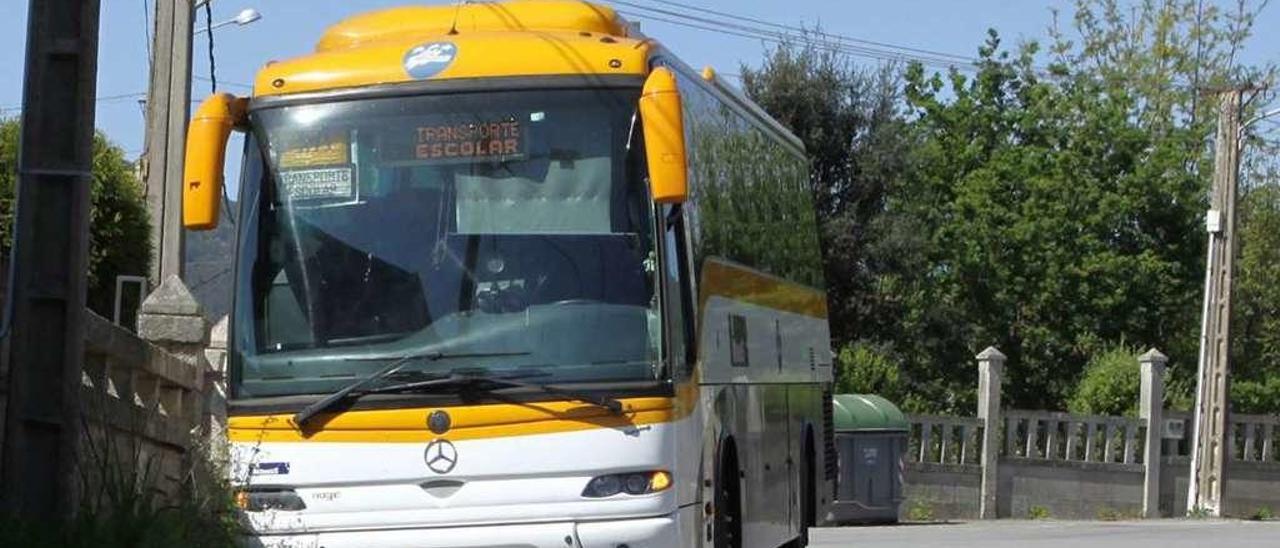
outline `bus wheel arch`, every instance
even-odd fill
[[[714,548],[740,548],[742,544],[742,516],[741,471],[736,444],[732,437],[726,437],[719,445],[714,473],[713,530],[712,540]]]

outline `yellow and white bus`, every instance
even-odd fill
[[[231,130],[245,132],[230,343],[229,433],[233,478],[254,546],[771,547],[802,544],[834,489],[829,404],[831,355],[816,230],[803,147],[797,138],[707,71],[697,74],[605,6],[566,0],[527,0],[389,9],[352,17],[329,28],[312,55],[268,64],[257,74],[252,98],[214,95],[201,105],[189,128],[184,185],[184,220],[189,229],[208,229],[218,224],[225,147]]]

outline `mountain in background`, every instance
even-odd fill
[[[185,280],[191,292],[202,305],[206,317],[215,322],[230,312],[232,298],[235,239],[237,228],[230,215],[224,215],[217,228],[209,231],[186,231]],[[232,202],[223,210],[238,212],[237,202]]]

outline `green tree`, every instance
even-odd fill
[[[1280,413],[1280,182],[1271,182],[1251,189],[1243,195],[1240,201],[1238,240],[1240,245],[1235,282],[1235,304],[1233,326],[1233,381],[1232,398],[1235,411],[1247,413]]]
[[[1047,57],[1033,41],[1009,53],[993,31],[982,49],[976,73],[927,74],[919,65],[907,69],[905,92],[912,134],[907,175],[889,191],[877,238],[866,251],[888,266],[875,273],[873,301],[899,304],[893,327],[877,329],[873,340],[889,343],[915,393],[942,409],[971,410],[973,393],[972,355],[992,343],[1009,354],[1007,401],[1014,406],[1059,408],[1068,400],[1090,357],[1121,341],[1162,348],[1172,356],[1170,389],[1185,392],[1195,368],[1204,241],[1201,217],[1206,205],[1214,105],[1204,102],[1196,86],[1221,84],[1266,73],[1238,66],[1236,55],[1249,36],[1255,10],[1242,2],[1229,11],[1192,0],[1174,0],[1122,6],[1112,0],[1078,0],[1070,35],[1054,25]]]
[[[970,356],[985,344],[996,344],[1010,356],[1008,401],[1015,406],[1059,407],[1089,358],[1105,342],[1128,340],[1150,347],[1194,339],[1203,242],[1199,218],[1205,207],[1205,180],[1186,167],[1201,160],[1203,134],[1178,124],[1152,132],[1139,113],[1147,104],[1127,82],[1098,77],[1093,71],[1074,72],[1059,64],[1048,74],[1035,65],[1037,45],[1028,43],[1015,56],[1003,51],[994,31],[983,49],[978,73],[971,78],[959,73],[926,75],[919,65],[908,70],[906,93],[921,140],[908,185],[889,204],[911,231],[923,235],[928,267],[901,273],[898,284],[917,311],[905,317],[903,333],[928,345],[917,368],[942,367],[963,373],[953,382],[971,386]]]
[[[873,337],[893,323],[886,320],[898,312],[884,308],[893,304],[877,302],[872,286],[883,265],[869,249],[880,236],[875,221],[883,213],[886,195],[905,168],[911,146],[901,105],[901,70],[889,65],[866,71],[821,45],[824,39],[818,32],[804,38],[805,45],[789,44],[770,50],[760,68],[742,67],[744,89],[749,96],[803,141],[810,160],[809,184],[813,193],[820,233],[833,339],[838,346],[861,337]]]
[[[1009,52],[993,31],[981,49],[976,71],[929,74],[920,66],[865,72],[821,47],[782,47],[770,53],[759,71],[743,68],[746,92],[803,139],[813,160],[810,179],[818,207],[834,339],[842,351],[840,382],[852,388],[898,386],[934,410],[968,411],[975,401],[972,354],[995,343],[1010,356],[1007,401],[1015,406],[1061,408],[1072,397],[1090,359],[1125,341],[1141,347],[1159,347],[1171,356],[1170,400],[1184,403],[1194,382],[1204,246],[1203,224],[1217,105],[1204,99],[1203,88],[1243,81],[1269,81],[1275,70],[1242,66],[1238,61],[1263,2],[1238,1],[1226,6],[1203,0],[1142,1],[1077,0],[1064,27],[1054,17],[1044,52],[1034,41]],[[1258,267],[1256,293],[1266,294],[1268,274]]]
[[[144,190],[134,173],[133,165],[125,159],[123,151],[99,132],[94,140],[89,269],[88,307],[98,313],[108,317],[112,312],[116,275],[147,275],[151,253],[149,239],[149,218],[146,210]],[[7,259],[11,246],[20,123],[16,120],[0,120],[0,250]]]

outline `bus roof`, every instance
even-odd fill
[[[648,73],[650,56],[662,48],[609,7],[579,0],[510,0],[503,2],[473,2],[428,6],[409,6],[378,10],[352,16],[329,27],[319,40],[313,54],[284,61],[269,63],[256,75],[254,96],[275,96],[299,93],[316,93],[427,80],[566,75],[589,76],[617,75],[642,77]],[[676,65],[760,125],[786,142],[794,153],[804,156],[804,143],[749,99],[723,83],[710,70],[699,76],[677,60]]]
[[[578,75],[644,75],[651,42],[639,36],[609,7],[573,0],[517,0],[505,2],[391,8],[353,16],[330,27],[318,42],[315,54],[268,64],[256,77],[254,94],[258,96],[313,92],[432,79],[436,80],[512,76]]]
[[[412,39],[433,36],[491,31],[568,31],[628,37],[628,29],[611,8],[579,1],[553,0],[519,0],[499,3],[471,3],[448,5],[398,7],[368,12],[348,18],[328,28],[315,48],[319,52],[348,49],[375,42],[401,38]]]

